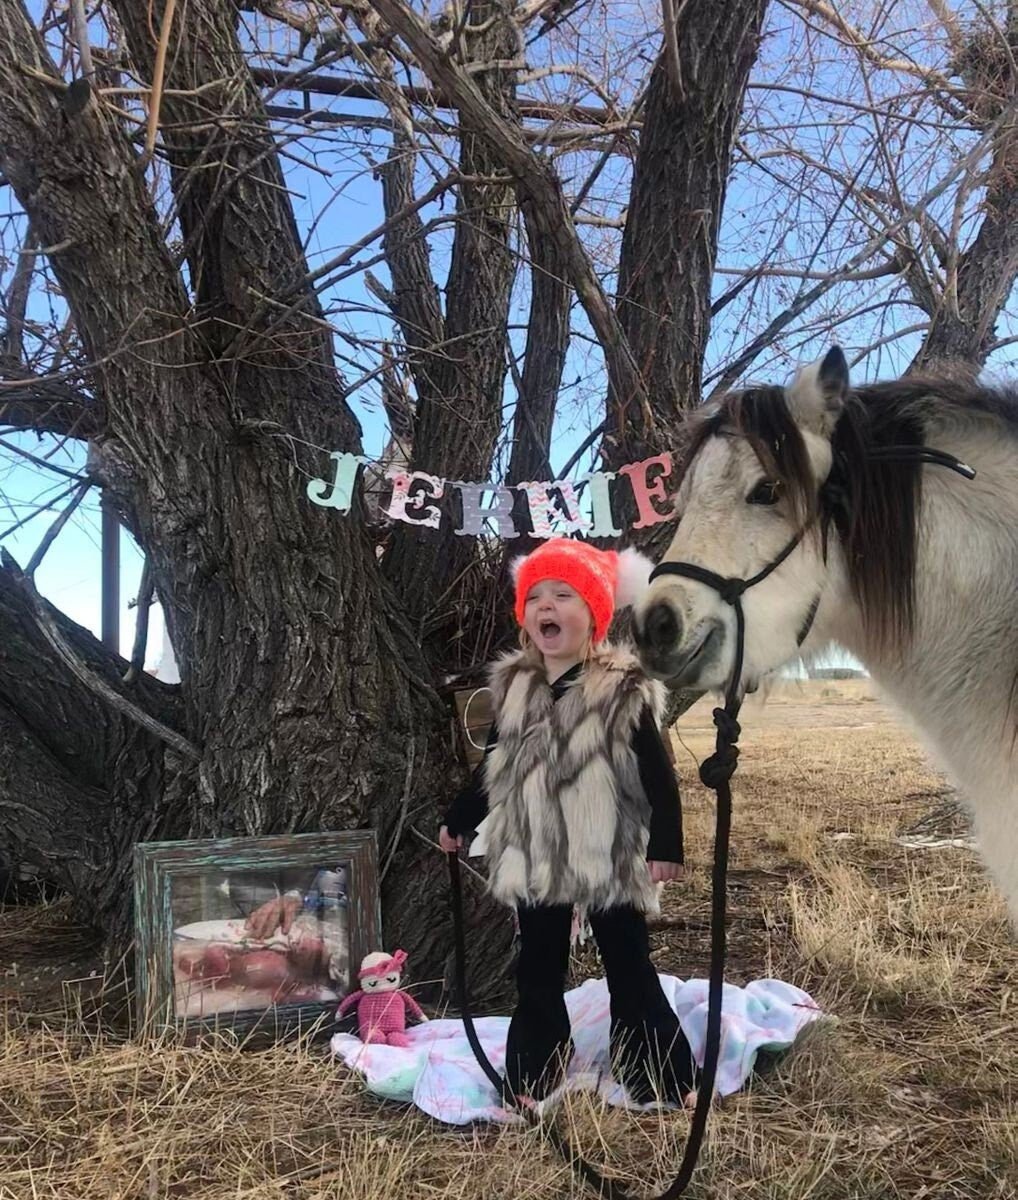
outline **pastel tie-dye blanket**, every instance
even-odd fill
[[[443,1122],[460,1125],[479,1120],[505,1122],[520,1119],[500,1105],[494,1090],[475,1061],[460,1019],[434,1020],[407,1030],[412,1045],[405,1048],[363,1043],[354,1035],[339,1033],[331,1039],[334,1054],[363,1075],[368,1090],[384,1098],[412,1104]],[[804,1027],[824,1015],[807,993],[781,980],[762,979],[743,987],[724,985],[721,1053],[715,1090],[722,1095],[732,1094],[746,1084],[759,1051],[778,1052],[789,1048]],[[632,1107],[623,1088],[611,1078],[609,1064],[609,996],[605,980],[590,980],[565,995],[576,1050],[563,1089],[596,1089],[610,1105]],[[706,1028],[708,983],[702,979],[683,982],[672,976],[660,975],[662,986],[682,1025],[698,1063],[702,1065]],[[477,1017],[477,1033],[493,1067],[502,1073],[509,1017]]]

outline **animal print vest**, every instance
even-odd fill
[[[556,703],[542,667],[533,665],[522,652],[511,653],[492,665],[490,676],[498,740],[484,762],[490,815],[485,823],[490,892],[504,903],[577,904],[592,910],[630,903],[642,911],[658,911],[657,891],[646,864],[650,808],[642,787],[631,739],[647,705],[660,721],[665,701],[665,687],[646,678],[631,652],[604,645]]]

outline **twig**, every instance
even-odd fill
[[[177,0],[166,0],[160,31],[160,35],[153,70],[153,77],[148,109],[148,123],[144,150],[139,160],[139,169],[144,169],[152,157],[158,132],[159,119],[168,45]]]
[[[34,579],[34,574],[48,550],[84,497],[92,486],[92,479],[87,479],[80,483],[70,502],[48,529],[29,561],[25,571],[25,576],[30,580]]]
[[[57,495],[51,502],[42,505],[31,513],[0,533],[0,541],[12,535],[33,520],[41,513],[45,511],[71,494],[78,487],[76,482]]]
[[[386,235],[391,229],[435,200],[451,188],[468,180],[457,172],[453,172],[441,179],[431,188],[402,209],[347,247],[337,256],[307,274],[296,287],[300,288],[307,284],[315,284],[326,275],[349,262],[361,251],[378,239]]]
[[[410,826],[410,831],[418,837],[421,841],[439,852],[445,854],[440,845],[431,838],[424,834],[415,826]],[[485,886],[487,885],[487,881],[484,876],[469,864],[464,857],[461,857],[460,864],[462,870],[465,870],[471,874]]]
[[[43,458],[37,456],[12,443],[0,437],[0,447],[17,454],[37,466],[63,476],[76,482],[81,480],[82,476],[77,472],[57,465]]]
[[[606,429],[607,421],[603,421],[591,431],[566,463],[559,475],[560,478],[568,478],[571,471],[598,438]]]
[[[127,685],[133,684],[140,675],[144,666],[144,660],[147,647],[150,610],[154,595],[154,576],[150,559],[146,556],[139,585],[138,606],[135,635],[130,665],[122,680]]]

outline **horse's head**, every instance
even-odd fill
[[[676,504],[680,524],[662,561],[691,563],[726,578],[750,579],[776,559],[795,536],[806,531],[800,544],[772,574],[743,594],[742,603],[747,620],[743,678],[750,682],[795,656],[829,580],[829,569],[818,532],[819,493],[832,464],[831,436],[848,392],[848,367],[842,351],[836,346],[820,361],[802,369],[789,387],[756,388],[732,394],[706,409],[693,432]],[[646,671],[679,686],[721,688],[732,670],[735,650],[735,613],[710,585],[670,574],[656,578],[633,615],[636,640]]]

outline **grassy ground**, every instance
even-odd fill
[[[736,804],[731,886],[731,981],[775,974],[807,988],[836,1019],[810,1030],[797,1049],[715,1110],[701,1169],[688,1195],[699,1200],[922,1200],[1002,1200],[1018,1195],[1018,947],[1007,930],[1003,906],[964,843],[964,822],[915,744],[860,683],[790,685],[746,708]],[[324,1060],[319,1046],[287,1046],[255,1055],[223,1045],[199,1050],[172,1043],[132,1045],[96,1031],[88,1012],[89,971],[102,969],[57,908],[0,913],[0,1126],[0,1198],[291,1200],[567,1198],[586,1194],[534,1132],[515,1129],[451,1130],[364,1096],[353,1078]],[[699,705],[681,721],[675,748],[685,781],[688,878],[669,888],[653,942],[658,969],[684,976],[706,973],[711,805],[695,780],[695,764],[710,748],[709,708]],[[596,1109],[578,1097],[560,1117],[589,1156],[644,1194],[668,1182],[679,1159],[689,1120],[684,1114],[638,1116]],[[591,950],[585,948],[575,962],[576,980],[599,971]],[[54,974],[87,982],[64,982],[60,1004],[54,1001]]]

